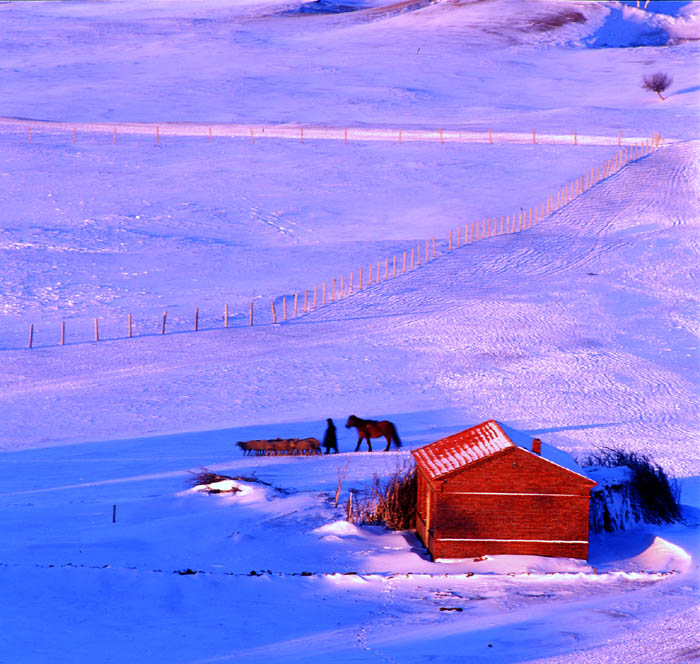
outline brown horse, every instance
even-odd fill
[[[384,451],[389,451],[392,440],[399,448],[401,445],[401,441],[398,435],[395,425],[389,421],[364,420],[351,414],[346,423],[346,428],[355,427],[358,432],[358,442],[355,451],[359,451],[361,441],[366,439],[370,453],[372,451],[371,438],[385,437],[387,441],[387,445]]]

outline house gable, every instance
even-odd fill
[[[531,439],[517,432],[516,441],[496,422],[492,420],[413,451],[418,471],[418,495],[416,531],[435,559],[457,558],[488,554],[522,554],[586,558],[588,546],[588,521],[590,489],[596,483],[583,475],[575,461],[565,452]]]
[[[492,492],[515,493],[588,495],[591,487],[595,485],[594,481],[551,462],[545,458],[516,446],[453,472],[437,480],[442,492]]]

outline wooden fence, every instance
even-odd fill
[[[419,141],[446,143],[451,142],[501,144],[538,144],[618,146],[633,146],[645,141],[643,137],[623,136],[621,129],[617,136],[570,133],[522,132],[464,129],[406,129],[395,127],[356,127],[348,128],[328,126],[285,124],[281,125],[255,126],[231,123],[219,124],[185,123],[151,123],[145,122],[115,123],[93,122],[74,123],[53,121],[25,120],[14,118],[0,117],[0,127],[15,127],[18,132],[25,133],[28,142],[32,142],[40,134],[66,133],[72,136],[73,143],[79,142],[79,136],[86,134],[106,135],[115,146],[123,136],[134,135],[152,137],[158,145],[162,140],[183,137],[201,138],[211,143],[220,138],[243,138],[255,144],[256,140],[273,139],[289,139],[302,143],[311,140],[359,141],[378,141],[402,143]],[[655,133],[655,140],[661,139]]]
[[[269,302],[272,325],[284,324],[383,282],[403,275],[438,257],[438,245],[434,237],[417,243],[398,254],[383,258],[305,289],[275,298]],[[549,215],[567,204],[602,180],[614,174],[627,164],[650,154],[661,145],[661,137],[655,133],[653,138],[621,148],[615,156],[568,183],[536,205],[511,215],[502,215],[475,220],[450,231],[445,241],[440,242],[441,251],[451,252],[469,244],[495,236],[526,231]],[[245,318],[247,327],[266,323],[258,322],[264,304],[251,300],[246,314],[234,316],[236,321]],[[168,311],[164,311],[161,318],[153,322],[153,331],[143,334],[167,334]],[[115,338],[129,338],[134,337],[133,318],[130,312],[124,320],[124,334]],[[65,345],[67,340],[66,322],[62,321],[56,333],[57,344]],[[224,304],[221,327],[229,328],[231,320],[228,304]],[[192,331],[200,331],[200,316],[198,306],[192,315]],[[27,348],[35,347],[35,325],[30,323]],[[100,341],[99,318],[95,316],[93,341]]]

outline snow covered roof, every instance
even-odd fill
[[[519,447],[532,453],[532,438],[522,433],[504,426],[494,420],[489,420],[478,425],[420,448],[412,452],[417,463],[428,472],[431,479],[437,479],[480,460],[513,447]],[[586,477],[583,471],[569,454],[552,446],[542,443],[540,456],[546,460],[574,473]]]

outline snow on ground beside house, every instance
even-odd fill
[[[526,232],[495,237],[447,253],[446,233],[462,223],[526,209],[616,153],[616,146],[312,141],[221,139],[120,135],[35,132],[30,143],[22,125],[0,126],[0,349],[0,446],[2,450],[0,580],[6,600],[0,605],[0,661],[307,662],[683,662],[698,656],[699,519],[697,273],[700,178],[698,46],[677,38],[695,34],[693,5],[675,2],[665,17],[613,3],[513,2],[364,3],[358,12],[326,13],[331,4],[206,2],[0,3],[2,115],[68,122],[211,122],[451,129],[651,136],[657,130],[670,141],[660,150],[624,168]],[[597,445],[616,445],[650,455],[681,480],[685,523],[592,537],[588,562],[517,555],[431,563],[414,535],[344,522],[347,493],[408,464],[411,450],[492,417],[524,439],[535,436],[580,458]],[[269,301],[409,249],[436,235],[438,258],[283,325],[271,325]],[[337,421],[341,455],[307,458],[243,457],[234,443],[256,438],[321,436],[328,416]],[[342,427],[349,413],[395,421],[404,444],[401,450],[352,453],[356,438]],[[210,495],[187,486],[198,467],[261,481],[235,480],[242,492]],[[665,103],[640,88],[641,73],[667,69],[676,79]],[[102,342],[90,342],[92,316],[100,316]],[[231,328],[220,327],[224,302],[232,306]],[[36,348],[25,349],[28,323],[36,326]],[[250,296],[256,300],[256,326],[246,326]],[[129,312],[134,314],[135,339],[123,338]],[[338,507],[333,505],[338,476],[347,469]],[[60,320],[67,320],[68,345],[58,346]],[[201,308],[202,331],[191,332],[194,307]],[[614,35],[628,48],[603,48]],[[171,334],[159,335],[164,309]]]

